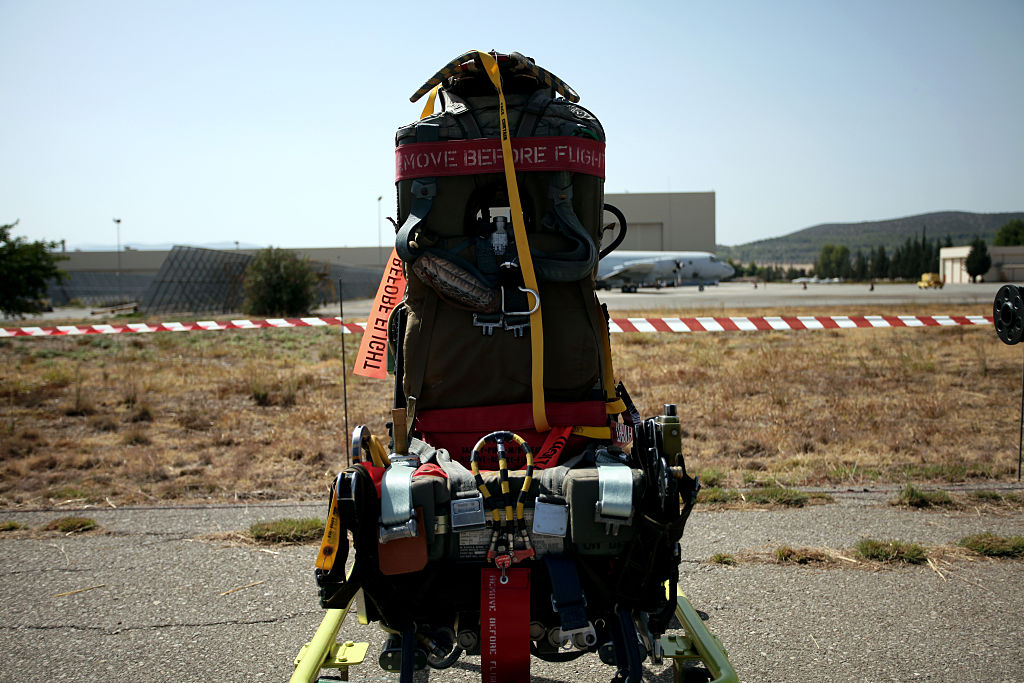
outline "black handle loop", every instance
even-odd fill
[[[612,243],[600,251],[600,258],[604,258],[617,248],[623,241],[627,233],[627,222],[623,213],[615,206],[605,203],[603,209],[611,213],[617,218],[620,228],[618,233]]]

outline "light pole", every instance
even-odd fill
[[[382,244],[381,212],[381,206],[382,196],[378,196],[377,200],[378,226],[378,257],[379,265],[383,265]]]
[[[117,238],[117,273],[116,278],[117,282],[118,304],[123,303],[123,295],[121,283],[121,257],[120,234],[120,229],[121,219],[117,218],[113,218],[113,222],[116,224]]]

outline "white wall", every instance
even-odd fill
[[[618,194],[606,193],[604,201],[617,207],[624,213],[629,228],[626,239],[620,249],[680,251],[714,251],[716,242],[715,221],[715,192],[677,192],[672,193],[636,193]],[[611,214],[606,214],[607,221],[612,222]]]

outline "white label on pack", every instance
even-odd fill
[[[568,506],[537,501],[533,522],[533,533],[552,536],[565,537],[568,525]]]

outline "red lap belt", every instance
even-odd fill
[[[481,576],[481,680],[485,683],[508,683],[530,681],[530,655],[529,625],[530,615],[530,570],[522,568],[504,570],[508,583],[501,584],[502,571],[497,569],[483,569]]]

